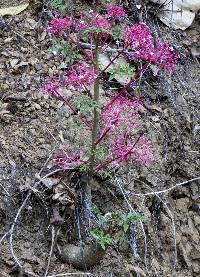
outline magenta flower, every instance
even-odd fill
[[[119,126],[120,124],[124,125],[125,128],[135,128],[136,120],[136,119],[138,115],[138,110],[141,109],[142,105],[140,100],[136,98],[134,100],[126,99],[128,98],[119,97],[117,100],[102,113],[101,117],[104,123],[107,127],[109,127],[113,125],[113,127]]]
[[[81,160],[81,150],[79,149],[78,148],[74,154],[69,154],[68,146],[65,146],[60,152],[57,157],[53,159],[54,164],[55,164],[61,168],[61,169],[65,170],[71,166],[74,167],[79,166],[87,161]]]
[[[110,106],[105,110],[101,116],[102,121],[104,122],[105,126],[100,137],[99,141],[102,141],[103,137],[104,136],[108,138],[109,149],[113,157],[110,163],[114,165],[118,165],[123,162],[127,162],[128,160],[132,159],[140,163],[147,165],[151,163],[153,159],[151,154],[152,152],[148,142],[143,134],[137,141],[137,136],[135,135],[140,126],[139,120],[139,116],[138,112],[142,107],[140,100],[136,98],[137,99],[131,100],[126,98],[120,97]],[[97,166],[97,168],[101,168],[101,166]]]
[[[126,26],[124,33],[124,36],[125,46],[129,46],[131,48],[135,50],[139,50],[143,49],[148,51],[148,49],[152,47],[154,40],[152,36],[149,28],[145,23],[141,22],[134,25],[132,27]]]
[[[168,71],[172,71],[174,69],[177,62],[178,57],[176,53],[174,52],[172,47],[166,43],[162,43],[158,42],[159,43],[156,43],[155,47],[149,47],[149,49],[139,49],[129,57],[130,60],[141,60],[148,61],[153,63],[159,67],[164,69]]]
[[[75,24],[74,25],[76,31],[79,32],[84,30],[88,28],[88,24],[82,19],[80,20],[79,21],[79,22]]]
[[[157,42],[156,44],[155,51],[154,55],[152,56],[152,60],[156,65],[165,69],[169,71],[172,71],[174,68],[177,62],[178,57],[176,53],[174,53],[173,48],[166,43]]]
[[[78,64],[74,64],[76,65],[73,65],[70,71],[66,73],[65,77],[68,84],[74,88],[82,88],[85,86],[93,83],[96,77],[96,75],[94,72],[90,71],[90,67],[84,65]]]
[[[143,165],[150,165],[153,161],[152,149],[147,139],[144,135],[143,135],[138,138],[136,137],[132,138],[128,136],[116,136],[111,147],[111,151],[114,157],[112,164],[117,165],[118,165],[123,162],[128,162],[129,160],[133,160]]]
[[[45,81],[43,89],[46,94],[47,92],[47,94],[56,96],[59,90],[63,85],[60,80],[59,77],[54,75],[54,76],[47,78]]]
[[[106,30],[111,28],[111,26],[107,19],[99,14],[96,14],[94,18],[91,23],[91,26],[101,29],[105,29]]]
[[[63,88],[67,88],[68,86],[73,89],[85,90],[86,86],[93,83],[96,77],[96,75],[94,72],[90,71],[90,67],[89,67],[85,65],[78,64],[76,64],[72,66],[70,71],[66,72],[63,77],[62,80],[57,76],[53,76],[48,78],[45,82],[44,86],[44,90],[47,94],[54,95],[56,96],[60,89]]]
[[[122,6],[115,6],[109,5],[107,9],[107,17],[110,19],[120,19],[126,16],[125,12],[124,11]]]
[[[158,66],[169,71],[173,70],[177,61],[177,56],[174,52],[172,47],[170,47],[167,43],[163,43],[157,42],[155,40],[152,36],[149,27],[143,23],[139,23],[132,26],[133,27],[126,26],[124,35],[125,47],[133,50],[134,51],[129,57],[129,59],[137,61],[142,60],[154,63]]]
[[[49,26],[48,31],[53,34],[63,34],[66,30],[67,28],[71,27],[72,23],[71,22],[71,18],[67,16],[63,18],[59,17],[58,17],[54,19],[49,22]]]

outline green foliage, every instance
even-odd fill
[[[116,40],[120,39],[122,35],[121,30],[121,26],[117,25],[114,25],[110,31],[110,34],[114,40]]]
[[[128,230],[131,224],[131,223],[139,221],[144,221],[145,219],[145,217],[139,214],[131,212],[129,212],[125,217],[124,215],[122,223],[123,231],[126,233]]]
[[[110,235],[108,234],[106,234],[102,231],[98,229],[95,229],[91,231],[90,232],[92,236],[101,246],[104,250],[105,250],[107,246],[108,246],[112,243],[112,239]]]
[[[64,13],[66,9],[66,6],[63,2],[63,0],[49,0],[49,3],[52,8],[57,10],[61,13]]]
[[[135,72],[135,68],[129,64],[123,63],[119,63],[121,64],[116,64],[112,67],[109,68],[105,71],[108,72],[110,74],[109,79],[110,80],[111,80],[115,79],[116,75],[119,75],[123,77],[123,76],[131,78],[132,77],[134,72]]]
[[[106,171],[105,169],[101,169],[100,172],[100,173],[102,177],[103,178],[110,179],[114,177],[114,171]]]
[[[86,29],[80,32],[84,33],[82,34],[94,33],[98,34],[99,33],[109,33],[112,37],[115,41],[116,40],[120,39],[122,35],[121,32],[121,26],[117,25],[114,25],[111,30],[100,28],[94,27],[96,26],[89,27]]]
[[[106,147],[102,145],[98,147],[95,152],[96,159],[97,161],[101,161],[104,160],[107,153]]]
[[[96,102],[87,95],[83,93],[76,95],[73,100],[73,105],[76,106],[79,110],[80,114],[84,114],[89,113],[95,108],[100,112],[101,110],[100,106],[96,104]]]
[[[101,226],[102,227],[108,223],[112,218],[112,214],[110,213],[106,213],[104,216],[101,212],[97,206],[93,204],[91,210],[96,217],[98,222],[98,226]]]
[[[83,164],[79,166],[79,171],[82,172],[87,172],[89,169],[89,164]]]
[[[76,47],[69,42],[68,41],[60,40],[54,40],[54,43],[52,48],[52,52],[63,55],[65,59],[65,62],[69,64],[69,65],[73,64],[76,60],[78,60],[82,58],[82,56],[78,51]]]
[[[127,236],[127,233],[131,224],[138,221],[144,221],[145,217],[141,215],[136,213],[130,212],[129,213],[125,215],[117,213],[106,213],[104,216],[96,205],[92,205],[92,211],[95,216],[96,216],[98,224],[98,228],[93,229],[91,232],[92,237],[97,240],[97,241],[105,250],[105,247],[113,242],[117,242],[115,243],[121,242],[125,240]],[[109,233],[108,235],[108,231],[109,229]]]
[[[89,27],[81,32],[84,34],[93,33],[99,34],[97,33],[103,33],[109,31],[107,30],[102,28],[98,28],[94,26],[93,27]]]

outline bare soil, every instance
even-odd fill
[[[200,92],[199,57],[192,57],[191,48],[198,46],[200,34],[199,16],[189,29],[183,32],[171,30],[144,12],[142,16],[147,20],[155,35],[173,44],[180,55],[179,64],[175,73],[171,76],[165,74],[156,78],[151,77],[140,86],[145,107],[141,116],[155,151],[156,161],[150,168],[141,168],[132,164],[115,174],[117,179],[125,188],[130,203],[135,210],[144,214],[147,219],[142,226],[137,222],[132,231],[130,245],[126,243],[114,248],[109,247],[100,264],[86,271],[95,276],[159,276],[196,277],[200,276],[200,182],[197,180],[178,186],[171,190],[158,194],[153,194],[152,191],[160,191],[169,189],[173,186],[199,176],[200,134],[199,108]],[[75,131],[70,129],[71,124],[69,114],[64,110],[61,102],[43,94],[41,88],[46,76],[60,70],[64,61],[61,57],[54,56],[49,50],[52,41],[45,30],[47,22],[47,7],[40,1],[32,1],[27,9],[17,16],[0,18],[0,165],[0,238],[8,231],[19,208],[26,196],[31,185],[37,180],[38,174],[42,170],[41,177],[52,170],[51,155],[57,151],[61,145],[68,143]],[[62,212],[70,199],[70,195],[56,201],[53,200],[60,184],[62,190],[63,183],[59,183],[60,175],[55,175],[33,192],[22,213],[15,229],[13,246],[17,257],[27,271],[44,276],[50,251],[52,236],[52,221],[53,207]],[[94,186],[94,200],[104,212],[117,211],[127,211],[128,207],[119,186],[114,180],[96,182]],[[19,270],[10,252],[9,240],[5,239],[0,246],[0,277],[19,276]],[[71,223],[72,205],[62,226],[58,241],[62,245],[74,241],[73,227]],[[63,263],[53,253],[48,275],[71,272],[82,273],[70,265]],[[0,7],[5,6],[19,4],[19,1],[0,1]],[[71,191],[76,194],[73,185]],[[47,189],[52,186],[53,181],[54,189]],[[69,182],[67,176],[65,182]]]

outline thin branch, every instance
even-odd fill
[[[147,61],[144,65],[139,71],[134,74],[133,78],[131,78],[129,82],[124,86],[125,87],[118,92],[120,93],[117,93],[115,97],[110,100],[104,108],[103,111],[104,111],[116,101],[127,89],[131,86],[132,82],[136,80],[139,76],[140,77],[143,72],[147,69],[150,64],[150,61]]]
[[[175,270],[177,262],[177,248],[176,233],[176,229],[174,216],[173,214],[166,203],[164,202],[160,196],[155,193],[151,187],[144,182],[140,180],[134,178],[134,180],[135,180],[143,184],[148,188],[151,190],[154,195],[155,196],[163,203],[166,208],[166,210],[167,210],[170,217],[171,217],[173,233],[174,245],[174,261],[173,270]]]
[[[70,276],[74,275],[75,277],[75,275],[82,276],[88,276],[92,274],[90,273],[83,273],[79,272],[81,273],[64,273],[52,275],[48,275],[47,277],[57,277],[66,276]]]
[[[38,277],[39,276],[31,272],[28,272],[24,270],[22,265],[19,260],[15,254],[13,246],[13,236],[15,227],[20,216],[22,211],[26,205],[32,193],[32,190],[30,189],[27,195],[22,204],[18,210],[17,214],[16,215],[9,231],[10,235],[9,241],[11,254],[15,262],[18,266],[18,267],[29,275],[34,277]],[[60,169],[58,169],[54,171],[49,173],[43,177],[38,181],[34,184],[32,188],[36,188],[44,179],[62,170]]]
[[[4,239],[10,234],[10,230],[4,234],[0,240],[0,245],[1,245]]]
[[[68,34],[65,34],[64,37],[65,37],[71,41],[83,54],[85,57],[86,58],[88,58],[91,62],[92,60],[93,65],[94,63],[91,58],[88,54],[81,46],[81,45]]]
[[[50,251],[48,260],[46,270],[44,276],[45,277],[46,277],[48,273],[51,260],[53,251],[55,244],[55,229],[53,225],[52,227],[52,239]]]
[[[147,193],[142,194],[140,193],[131,193],[131,195],[138,196],[142,196],[155,195],[165,193],[175,189],[177,187],[179,187],[187,184],[191,182],[196,181],[200,179],[200,177],[197,177],[183,182],[181,183],[179,183],[167,189],[159,191],[155,191]]]
[[[99,112],[96,106],[95,108],[94,106],[93,113],[93,117],[92,136],[92,143],[91,148],[89,161],[90,165],[90,175],[92,176],[94,168],[94,165],[96,153],[96,143],[95,143],[97,139],[99,126]],[[99,37],[97,34],[97,36],[95,39],[95,53],[94,51],[95,73],[97,74],[97,78],[95,79],[94,88],[94,99],[95,103],[98,107],[99,104],[99,102],[100,94],[99,96],[100,90],[99,92],[100,86],[99,81],[100,81],[98,76],[99,74],[99,52],[98,48],[99,42]]]
[[[101,164],[100,164],[95,167],[96,171],[97,169],[99,170],[106,167],[110,164],[120,159],[125,159],[128,155],[132,154],[132,152],[135,147],[139,141],[140,139],[143,135],[143,133],[141,133],[138,138],[137,138],[135,142],[128,151],[124,154],[118,156],[112,159],[106,161]]]
[[[1,186],[2,188],[8,196],[10,196],[9,192],[6,190],[2,184],[0,184],[0,188]]]
[[[146,263],[147,259],[147,239],[143,224],[144,223],[140,220],[139,220],[143,234],[144,234],[144,262],[146,267],[147,267]],[[116,181],[124,198],[127,203],[128,206],[130,211],[134,212],[135,213],[136,213],[127,197],[120,183],[117,179],[116,177],[115,179]]]

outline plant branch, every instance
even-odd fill
[[[120,57],[119,56],[124,52],[124,49],[123,49],[119,52],[118,53],[110,62],[100,73],[100,74],[99,78],[111,65],[112,64],[113,64],[116,59]]]
[[[75,108],[64,98],[66,97],[62,97],[64,96],[58,92],[56,92],[57,95],[65,104],[67,106],[72,110],[74,114],[78,115],[79,118],[81,122],[85,124],[85,126],[91,130],[91,126],[90,125],[83,117],[79,115]]]
[[[97,145],[102,141],[110,130],[111,130],[112,126],[112,125],[106,129],[105,130],[97,140],[95,143]],[[117,121],[117,118],[116,120],[112,122],[113,126]]]
[[[99,170],[108,166],[109,164],[114,162],[120,159],[124,159],[130,154],[132,154],[132,150],[133,150],[139,141],[140,139],[143,135],[143,133],[141,133],[135,142],[131,147],[125,154],[121,155],[118,156],[112,159],[108,160],[101,164],[97,165],[95,169],[97,170],[97,169]]]
[[[103,111],[104,111],[116,101],[130,86],[133,81],[133,79],[134,77],[134,81],[142,74],[149,65],[150,63],[150,61],[147,61],[141,69],[136,73],[135,73],[133,78],[130,79],[130,80],[118,94],[116,94],[116,96],[110,100],[104,108]]]
[[[86,51],[82,48],[80,44],[68,34],[65,34],[64,37],[68,38],[83,54],[83,55],[89,59],[94,65],[94,63],[91,58]]]

